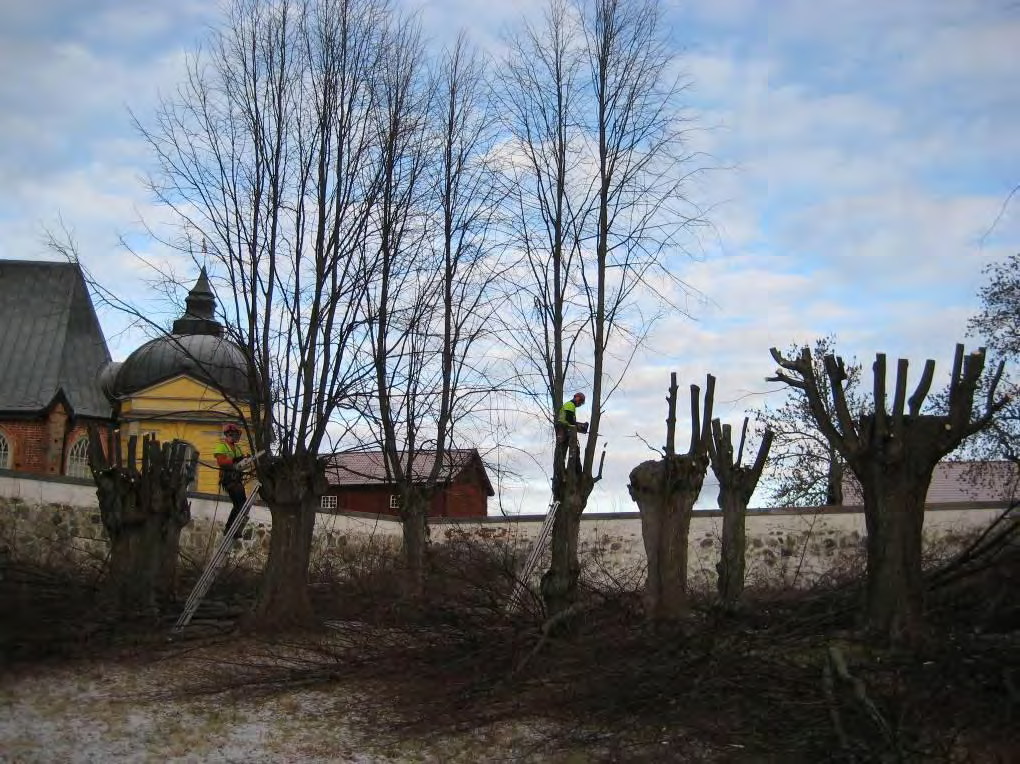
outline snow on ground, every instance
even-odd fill
[[[44,667],[0,677],[0,762],[7,764],[105,762],[225,763],[230,762],[331,762],[405,764],[415,762],[538,761],[535,730],[528,726],[414,742],[387,735],[385,720],[371,718],[359,709],[358,695],[340,686],[323,689],[304,689],[268,697],[256,696],[240,700],[213,695],[185,697],[182,683],[202,669],[193,657],[174,657],[148,663],[102,660]]]

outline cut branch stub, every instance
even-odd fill
[[[700,388],[693,383],[690,387],[690,405],[692,426],[690,446],[687,453],[693,455],[697,451],[700,441],[701,430],[700,407]]]
[[[735,456],[732,444],[732,431],[730,425],[721,425],[719,418],[712,421],[712,438],[710,442],[710,462],[714,473],[719,481],[721,493],[735,492],[742,497],[744,502],[749,501],[760,479],[774,438],[774,432],[766,428],[753,465],[747,466],[741,465],[742,451],[749,421],[745,416],[742,429],[740,451]]]
[[[671,375],[667,401],[668,410],[666,423],[667,427],[667,434],[665,452],[668,457],[675,454],[676,411],[677,394],[678,389],[676,372],[672,372]]]
[[[923,370],[921,379],[915,391],[908,401],[909,409],[910,416],[918,416],[924,401],[928,394],[933,379],[935,368],[935,363],[933,359],[928,359]]]
[[[704,412],[700,422],[695,418],[692,423],[692,436],[697,432],[699,439],[697,451],[692,449],[692,454],[699,453],[707,455],[711,443],[712,431],[712,421],[714,405],[714,394],[716,378],[709,373],[706,377],[706,387],[704,399]],[[692,384],[692,392],[696,388]]]

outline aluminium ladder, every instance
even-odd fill
[[[560,501],[553,498],[550,504],[546,517],[523,568],[514,585],[506,607],[506,613],[511,614],[517,611],[523,602],[523,598],[528,588],[528,582],[538,564],[552,530]]]
[[[187,599],[183,611],[172,629],[171,634],[180,633],[188,624],[207,593],[226,560],[235,540],[235,536],[246,523],[251,509],[257,499],[258,483],[252,486],[249,496],[241,510],[224,534],[198,581]]]

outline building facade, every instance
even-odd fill
[[[189,443],[199,453],[199,467],[191,489],[207,493],[221,493],[213,451],[227,421],[243,424],[249,419],[248,369],[242,350],[223,336],[223,326],[215,319],[216,303],[204,268],[187,298],[185,310],[170,332],[142,345],[120,364],[112,361],[80,267],[76,263],[0,260],[0,469],[36,474],[92,479],[88,461],[89,427],[95,427],[107,448],[111,438],[152,435],[164,442],[176,439]]]
[[[91,478],[87,457],[89,425],[94,426],[105,441],[113,426],[113,404],[105,397],[99,380],[104,369],[110,364],[110,355],[80,267],[76,263],[0,260],[0,468],[37,474]]]
[[[228,422],[235,422],[245,429],[245,423],[250,421],[248,364],[241,349],[223,335],[223,327],[215,318],[216,302],[204,268],[188,296],[184,314],[174,322],[171,332],[143,344],[122,363],[111,364],[103,375],[104,391],[112,402],[121,437],[153,435],[163,443],[177,439],[186,442],[198,453],[199,462],[191,490],[206,493],[221,493],[213,450],[222,435],[222,426]]]
[[[397,488],[388,477],[382,452],[347,452],[333,455],[327,465],[326,474],[329,486],[327,493],[321,497],[321,512],[348,513],[366,513],[397,517],[400,511],[400,498]],[[446,453],[430,508],[430,518],[486,518],[488,498],[494,495],[494,490],[477,449],[458,449]],[[435,458],[435,452],[427,451],[416,454],[413,471],[417,480],[424,484]]]

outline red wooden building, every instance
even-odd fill
[[[346,452],[333,455],[325,471],[330,487],[321,500],[321,512],[355,512],[398,516],[400,498],[395,486],[388,480],[382,452]],[[494,491],[477,449],[461,449],[447,452],[439,480],[439,486],[432,500],[430,517],[485,517],[487,513],[487,501]],[[435,452],[430,451],[417,453],[414,473],[424,479],[433,464]]]

